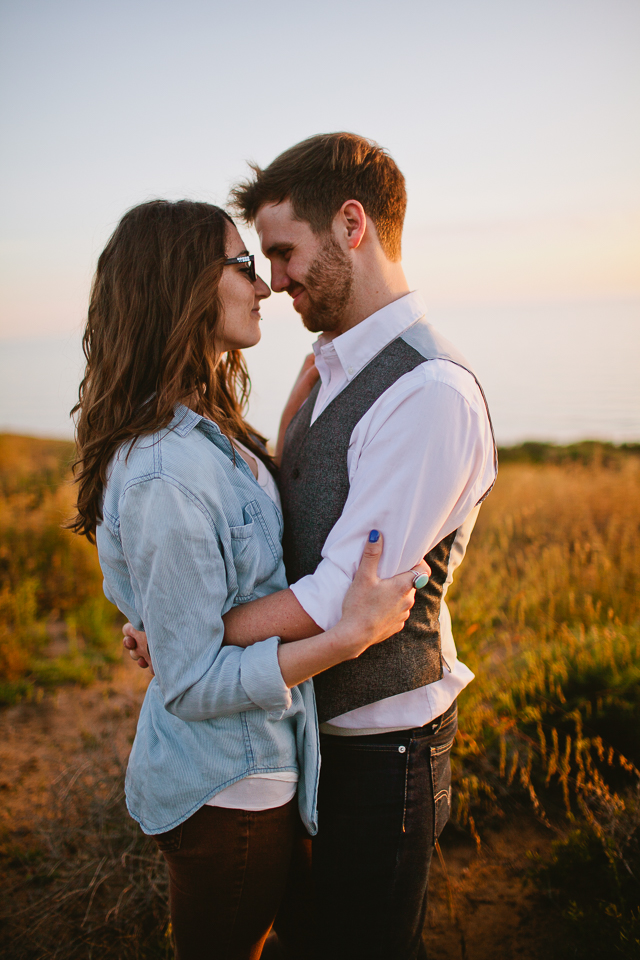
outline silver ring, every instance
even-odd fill
[[[414,572],[414,577],[412,583],[416,589],[420,589],[424,587],[429,581],[429,575],[415,571]]]

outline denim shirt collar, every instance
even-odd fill
[[[169,430],[174,431],[181,437],[186,437],[204,418],[183,404],[177,403],[174,409],[174,415],[169,425]],[[218,434],[222,434],[218,426],[211,421],[207,421],[215,430]]]
[[[167,429],[176,433],[181,437],[187,437],[196,427],[200,430],[220,449],[233,461],[237,467],[249,476],[254,479],[251,469],[245,460],[234,448],[228,437],[222,432],[217,424],[197,413],[183,404],[177,403],[174,409],[174,415]]]

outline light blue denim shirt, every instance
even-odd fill
[[[283,680],[277,659],[278,637],[246,647],[224,646],[222,616],[233,606],[287,587],[281,549],[282,515],[216,425],[184,407],[179,407],[169,428],[121,448],[110,465],[103,506],[103,518],[96,535],[106,595],[136,626],[145,628],[156,675],[146,693],[127,770],[126,789],[128,810],[147,834],[158,834],[181,823],[221,790],[248,775],[299,770],[298,797],[302,820],[311,834],[317,831],[316,799],[319,770],[319,745],[312,681],[289,690]]]

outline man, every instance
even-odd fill
[[[322,737],[318,835],[312,843],[319,955],[324,960],[411,960],[426,956],[421,936],[425,920],[428,873],[434,843],[449,817],[451,797],[449,755],[457,724],[456,697],[474,676],[457,658],[444,594],[465,550],[481,502],[494,484],[497,464],[491,424],[484,396],[466,361],[425,320],[425,306],[418,294],[410,292],[401,264],[401,238],[406,202],[404,178],[392,159],[377,144],[349,133],[315,136],[291,148],[232,192],[235,205],[247,222],[255,224],[265,256],[271,261],[273,291],[288,292],[307,329],[322,333],[314,349],[320,379],[288,428],[282,457],[281,484],[285,522],[284,550],[290,590],[253,603],[256,636],[274,614],[289,624],[287,638],[308,636],[335,625],[369,530],[380,529],[386,538],[379,576],[389,577],[425,558],[433,571],[428,585],[416,592],[416,602],[406,627],[388,641],[314,679]],[[252,627],[245,615],[242,629]]]

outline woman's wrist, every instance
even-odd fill
[[[357,624],[353,624],[348,618],[343,618],[335,626],[325,633],[325,637],[335,649],[337,658],[336,662],[340,662],[347,659],[355,659],[362,653],[366,646],[362,641],[362,630],[357,628]]]
[[[367,646],[361,639],[362,633],[349,623],[340,623],[326,632],[309,638],[289,643],[281,643],[278,648],[278,658],[283,678],[288,687],[296,686],[305,680],[344,661],[358,657]]]

